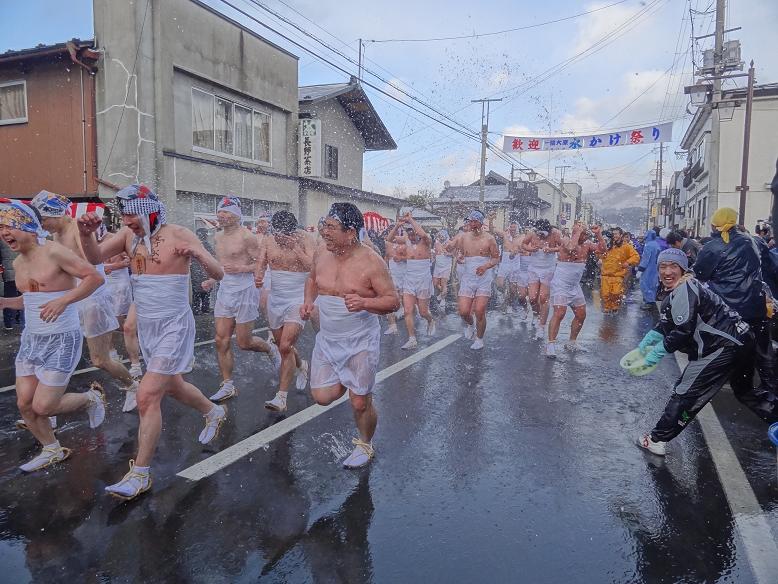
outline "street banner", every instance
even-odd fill
[[[503,151],[509,153],[560,150],[595,149],[630,145],[664,143],[672,140],[672,121],[662,124],[602,134],[592,135],[540,136],[504,136]]]

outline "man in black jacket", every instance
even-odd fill
[[[743,354],[742,359],[753,369],[755,364],[761,381],[760,389],[745,393],[734,391],[737,398],[751,408],[765,409],[767,401],[772,405],[771,411],[778,411],[778,360],[772,347],[770,329],[767,315],[765,283],[771,288],[778,287],[774,266],[767,247],[761,239],[739,232],[734,228],[737,222],[737,212],[730,208],[720,208],[714,214],[712,220],[714,230],[711,239],[700,252],[694,266],[695,275],[700,281],[704,282],[748,323],[754,335],[754,350]]]
[[[639,446],[657,455],[664,455],[666,443],[678,435],[728,380],[736,391],[746,393],[751,390],[751,372],[742,355],[753,351],[748,325],[714,293],[692,278],[688,270],[688,258],[681,250],[670,248],[660,253],[658,258],[660,279],[663,285],[670,293],[662,303],[659,322],[642,340],[639,347],[648,365],[656,365],[666,354],[678,351],[688,354],[689,362],[674,386],[672,395],[666,406],[664,413],[652,431],[638,439]]]

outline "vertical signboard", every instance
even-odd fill
[[[300,121],[299,132],[299,160],[300,168],[299,173],[301,177],[321,177],[322,158],[321,143],[321,120],[317,119],[304,119]]]

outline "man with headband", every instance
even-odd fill
[[[257,284],[261,286],[268,267],[273,283],[267,305],[267,318],[275,344],[273,348],[280,352],[279,388],[274,398],[265,402],[265,407],[271,411],[286,412],[288,390],[294,378],[298,390],[305,390],[308,378],[309,364],[300,357],[294,346],[305,325],[300,313],[300,307],[304,302],[306,281],[310,272],[316,247],[312,237],[299,228],[296,217],[290,211],[278,211],[271,218],[272,236],[265,238],[256,267]]]
[[[386,233],[385,238],[385,252],[384,256],[394,284],[399,294],[401,294],[404,286],[407,264],[407,249],[404,231],[398,223],[394,223]],[[389,325],[384,332],[385,335],[393,335],[398,333],[397,322],[397,318],[402,316],[400,313],[391,313],[387,315],[387,320]],[[393,241],[389,242],[389,236],[392,232],[394,229]]]
[[[452,254],[445,249],[445,244],[449,241],[450,237],[446,229],[441,229],[436,235],[434,244],[435,262],[433,272],[433,283],[434,287],[437,292],[437,300],[441,308],[445,310],[446,297],[448,293],[448,283],[451,275],[453,259]]]
[[[481,211],[473,210],[465,220],[466,227],[445,246],[448,251],[461,251],[464,257],[464,267],[458,293],[458,311],[465,324],[464,338],[471,340],[475,331],[475,339],[470,348],[477,351],[484,347],[483,339],[486,328],[486,312],[492,291],[493,269],[499,262],[499,251],[495,238],[483,229],[485,217]],[[473,312],[475,316],[475,330],[473,320]]]
[[[435,324],[429,309],[430,300],[433,290],[431,268],[431,260],[432,254],[431,247],[432,241],[430,237],[408,212],[394,225],[387,236],[387,243],[394,244],[398,227],[402,225],[405,232],[404,243],[406,250],[406,266],[402,288],[397,290],[401,295],[403,306],[404,318],[409,336],[408,341],[400,348],[405,349],[414,349],[418,346],[415,329],[416,307],[418,306],[419,315],[428,322],[426,333],[429,337],[435,334]]]
[[[94,366],[106,372],[119,382],[121,389],[126,392],[123,411],[127,412],[136,408],[136,393],[138,385],[125,366],[110,357],[114,346],[113,339],[114,331],[119,330],[119,323],[114,313],[112,294],[109,284],[105,283],[86,299],[77,304],[82,332],[86,339],[90,360]],[[54,240],[63,245],[81,257],[86,259],[79,241],[78,227],[76,221],[68,213],[71,202],[65,197],[42,190],[30,203],[40,213],[43,228],[54,236]],[[100,261],[95,264],[100,276],[105,276],[104,262]]]
[[[534,231],[522,242],[522,249],[530,254],[527,258],[528,268],[528,295],[535,318],[536,338],[541,339],[545,337],[545,329],[547,324],[549,309],[550,287],[557,261],[557,253],[561,246],[561,236],[559,231],[551,226],[550,222],[545,219],[541,219],[536,222]]]
[[[511,221],[507,231],[499,230],[493,226],[494,215],[490,215],[488,226],[489,232],[503,240],[502,251],[502,257],[498,268],[495,282],[498,288],[503,290],[504,298],[503,310],[506,310],[519,295],[519,284],[521,273],[520,267],[521,259],[521,245],[525,237],[519,230],[518,221]],[[526,302],[526,294],[521,301]]]
[[[0,308],[24,310],[26,321],[15,363],[17,403],[26,425],[42,446],[42,452],[20,467],[23,472],[36,471],[68,458],[71,450],[59,446],[48,418],[87,408],[91,427],[95,428],[101,424],[105,416],[104,395],[98,383],[84,393],[65,393],[69,380],[80,359],[83,341],[76,303],[86,298],[103,284],[103,278],[92,265],[61,244],[44,240],[46,236],[35,210],[20,202],[0,198],[0,237],[18,255],[14,262],[16,283],[23,296],[0,299]]]
[[[156,194],[144,185],[134,184],[117,192],[117,201],[125,226],[112,238],[98,245],[93,235],[102,221],[95,214],[87,213],[79,219],[80,240],[88,259],[94,264],[124,252],[130,256],[131,278],[137,313],[138,338],[147,370],[141,381],[137,398],[140,417],[137,458],[130,462],[130,470],[118,483],[106,487],[107,493],[122,499],[132,499],[151,488],[150,465],[162,430],[161,401],[166,394],[196,410],[205,418],[205,427],[199,437],[200,444],[208,444],[215,438],[226,417],[226,409],[209,401],[198,388],[183,379],[183,374],[191,371],[194,355],[195,325],[189,301],[189,276],[191,259],[198,261],[212,279],[220,280],[224,273],[218,263],[205,249],[195,234],[183,227],[166,223],[166,209]]]
[[[224,277],[219,285],[214,311],[216,353],[222,380],[219,390],[208,399],[217,403],[237,395],[237,390],[233,382],[234,356],[232,350],[232,336],[235,332],[237,346],[242,350],[267,353],[277,370],[280,365],[280,358],[277,348],[252,334],[257,317],[260,293],[255,283],[254,273],[259,255],[259,244],[257,238],[247,229],[241,225],[242,216],[240,201],[237,197],[222,197],[217,208],[217,219],[221,231],[215,235],[215,254],[224,271]],[[210,290],[217,283],[213,278],[202,283],[203,290]]]
[[[586,225],[576,222],[569,238],[564,238],[558,254],[558,260],[550,288],[550,296],[553,312],[549,325],[546,353],[547,358],[556,358],[556,341],[560,327],[569,305],[575,315],[571,325],[570,339],[565,348],[571,351],[578,350],[577,339],[586,317],[586,301],[580,283],[590,253],[605,253],[606,245],[599,226],[592,226],[591,232],[597,240],[597,244],[590,240],[589,230]]]
[[[342,462],[346,468],[356,468],[367,465],[374,456],[372,441],[377,422],[377,414],[372,401],[372,393],[378,368],[381,332],[377,316],[394,312],[400,304],[397,292],[385,263],[374,251],[359,241],[359,233],[364,225],[363,215],[353,203],[334,203],[322,225],[322,233],[326,248],[317,250],[305,289],[305,304],[300,308],[303,319],[309,319],[314,310],[314,301],[318,306],[320,324],[311,361],[310,384],[313,398],[320,405],[331,404],[347,392],[353,409],[359,437],[353,441],[356,449]]]

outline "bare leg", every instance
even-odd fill
[[[36,439],[44,446],[57,442],[47,417],[39,415],[35,410],[33,403],[38,383],[38,379],[34,376],[16,377],[17,406],[27,426]]]
[[[413,295],[403,293],[402,297],[404,313],[404,319],[409,337],[416,337],[415,326],[415,309],[417,298]]]
[[[544,328],[548,320],[550,291],[548,285],[542,284],[539,286],[538,303],[539,307],[540,323]]]
[[[586,305],[580,305],[582,306],[573,307],[574,319],[571,324],[571,328],[570,341],[576,341],[582,327],[586,318]]]
[[[170,396],[179,402],[196,410],[203,415],[207,414],[214,408],[214,404],[204,396],[202,392],[194,385],[185,380],[181,374],[173,376],[167,391]]]
[[[349,397],[354,413],[354,417],[359,434],[362,441],[369,444],[373,438],[377,424],[378,418],[377,412],[375,409],[371,395],[358,395],[349,390]]]
[[[432,323],[433,319],[432,315],[429,308],[430,303],[430,299],[428,298],[426,299],[418,299],[417,303],[419,311],[420,316],[427,321],[428,324]]]
[[[150,372],[146,372],[141,381],[137,396],[138,411],[140,416],[138,435],[138,450],[135,465],[141,467],[149,467],[154,455],[161,431],[162,424],[161,409],[161,400],[174,382],[173,376]]]
[[[485,333],[486,327],[486,312],[490,298],[485,296],[477,296],[474,300],[473,304],[476,322],[476,334],[477,338],[482,339]]]
[[[137,317],[135,305],[133,303],[130,308],[127,316],[122,324],[122,328],[125,345],[131,364],[135,364],[140,362],[140,352],[139,343],[137,335]]]
[[[458,311],[460,316],[466,325],[472,325],[473,323],[472,311],[473,307],[473,298],[470,298],[462,296],[458,296]]]
[[[241,350],[266,353],[270,352],[270,345],[264,340],[258,337],[254,336],[252,332],[254,324],[253,322],[239,323],[235,328],[236,332],[236,343]]]
[[[528,286],[528,298],[535,318],[539,318],[540,314],[539,294],[540,294],[540,282],[531,282]]]
[[[317,404],[325,406],[329,405],[344,395],[347,390],[341,385],[336,383],[336,385],[320,388],[312,388],[311,393],[312,397]]]
[[[300,366],[300,359],[295,349],[295,345],[303,327],[296,323],[290,322],[284,324],[283,328],[274,330],[273,334],[281,354],[282,362],[279,378],[279,391],[283,392],[287,392],[295,376],[296,369]]]
[[[566,313],[567,306],[563,305],[561,306],[555,305],[553,308],[553,312],[549,326],[548,341],[552,343],[556,341],[561,323]]]
[[[235,328],[235,319],[219,317],[215,319],[215,340],[217,359],[221,374],[224,381],[232,379],[234,364],[234,357],[231,346],[231,337]]]
[[[133,380],[128,371],[122,364],[117,362],[110,358],[110,352],[113,345],[112,340],[113,332],[109,332],[96,337],[86,339],[90,357],[90,359],[95,366],[104,371],[120,382],[126,387],[132,384]]]

